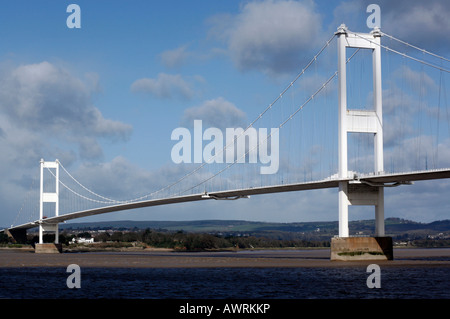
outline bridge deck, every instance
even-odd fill
[[[215,199],[230,199],[253,195],[266,194],[284,192],[309,190],[331,188],[339,187],[339,182],[350,181],[381,185],[388,183],[402,183],[427,180],[450,178],[450,169],[437,170],[402,173],[356,176],[352,179],[333,179],[333,178],[317,181],[279,185],[232,190],[216,192],[189,195],[127,203],[71,213],[55,217],[51,217],[41,221],[44,224],[54,224],[63,222],[68,220],[96,215],[106,213],[146,207],[156,206],[187,202]],[[22,229],[31,229],[39,226],[40,220],[8,228],[9,230]]]

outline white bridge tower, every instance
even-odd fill
[[[338,74],[339,78],[338,91],[338,119],[339,127],[338,136],[339,176],[341,180],[349,179],[349,181],[340,181],[339,186],[339,238],[332,242],[332,255],[333,253],[333,243],[336,251],[340,251],[340,256],[356,254],[348,250],[357,249],[356,256],[366,251],[376,255],[367,238],[350,238],[348,224],[348,205],[375,205],[375,237],[371,239],[375,245],[391,247],[391,238],[385,237],[384,212],[384,185],[367,185],[355,180],[353,176],[349,176],[348,165],[348,152],[347,143],[348,133],[363,133],[374,134],[374,174],[384,174],[383,151],[382,95],[381,74],[381,48],[380,43],[381,33],[379,28],[374,28],[371,33],[356,33],[348,31],[346,25],[341,25],[336,32],[338,39]],[[349,110],[347,106],[346,48],[368,49],[372,51],[373,85],[373,110]]]
[[[45,223],[45,218],[48,216],[44,216],[44,203],[54,203],[55,210],[54,211],[54,216],[59,216],[59,161],[57,160],[54,162],[46,162],[41,158],[40,165],[40,202],[39,229],[39,242],[36,246],[36,252],[40,252],[40,250],[44,250],[46,253],[48,249],[53,250],[59,245],[59,236],[58,223]],[[44,192],[44,169],[54,169],[55,171],[54,175],[55,179],[55,187],[54,192]],[[43,235],[44,231],[53,232],[55,233],[55,240],[54,245],[50,245],[44,244],[43,239]]]

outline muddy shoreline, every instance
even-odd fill
[[[89,252],[67,252],[60,254],[36,254],[30,249],[0,249],[0,267],[66,267],[71,264],[77,264],[81,267],[103,268],[107,267],[124,268],[203,268],[226,267],[345,267],[363,265],[374,263],[385,266],[394,267],[450,267],[450,248],[430,248],[422,249],[418,248],[408,249],[399,248],[394,250],[394,261],[330,261],[330,249],[278,250],[251,250],[215,252],[175,252],[164,250],[142,250],[117,252],[113,251]]]

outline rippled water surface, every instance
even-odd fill
[[[437,299],[450,298],[450,267],[415,267],[405,268],[389,267],[381,269],[381,287],[369,289],[366,283],[369,274],[364,267],[357,267],[331,268],[162,268],[145,269],[133,268],[82,268],[81,273],[81,288],[68,289],[66,282],[69,275],[64,268],[0,268],[0,298],[23,298],[27,299],[42,298],[178,298],[201,299],[245,298],[292,299],[378,298],[407,299],[414,298]]]

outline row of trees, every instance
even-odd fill
[[[106,232],[98,234],[94,238],[94,242],[103,242],[113,244],[113,246],[131,246],[131,243],[139,242],[151,247],[164,248],[169,248],[179,250],[193,251],[210,250],[216,250],[234,248],[272,248],[295,247],[330,247],[330,241],[296,239],[287,239],[259,236],[224,236],[202,233],[191,233],[180,231],[175,232],[161,231],[146,229],[147,230],[123,231],[116,231],[111,234]],[[74,237],[79,237],[90,238],[91,234],[87,232],[75,234],[68,234],[63,232],[59,234],[59,242],[65,245],[69,245]],[[44,234],[44,242],[54,242],[54,234]],[[38,241],[38,236],[30,236],[27,243],[32,245]],[[0,243],[8,243],[9,241],[6,235],[0,238]]]
[[[450,247],[450,239],[421,239],[417,240],[414,240],[410,242],[411,246],[427,248],[439,248]]]
[[[265,248],[270,247],[274,248],[287,247],[329,247],[329,241],[310,241],[298,239],[296,240],[289,240],[271,239],[266,237],[246,236],[224,236],[202,233],[188,233],[180,231],[176,232],[165,232],[146,229],[146,230],[134,232],[114,232],[113,234],[103,233],[95,237],[95,241],[138,242],[142,242],[149,246],[161,248],[170,248],[182,250],[200,250],[215,249],[238,248]]]
[[[160,231],[145,229],[147,230],[123,231],[117,231],[111,234],[105,232],[95,236],[95,242],[103,242],[114,243],[115,245],[130,246],[135,242],[139,242],[151,247],[168,248],[191,251],[237,248],[273,248],[296,247],[300,248],[305,247],[330,247],[330,240],[295,238],[288,238],[291,236],[274,236],[274,234],[269,234],[266,236],[240,236],[234,235],[224,236],[202,233],[189,233],[181,231],[176,232]],[[421,247],[450,247],[450,239],[430,239],[417,238],[408,241],[410,246]],[[59,242],[69,246],[73,237],[78,237],[91,238],[89,231],[71,235],[62,232],[59,236]],[[0,233],[0,244],[7,244],[12,242],[6,234]],[[54,242],[54,235],[51,234],[44,234],[44,242]],[[39,241],[37,236],[30,236],[28,239],[28,244],[33,244]]]

